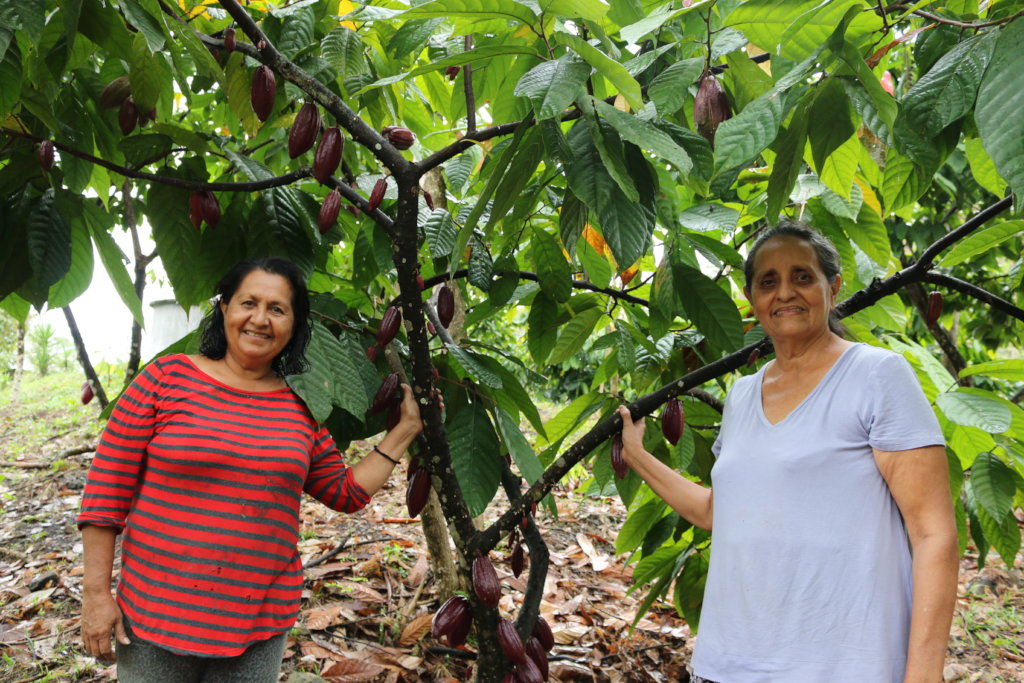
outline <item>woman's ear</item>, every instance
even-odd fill
[[[841,275],[837,274],[831,284],[830,289],[832,294],[833,300],[833,305],[835,304],[835,300],[841,288],[842,283],[842,279]]]

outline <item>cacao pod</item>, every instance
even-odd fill
[[[321,123],[321,117],[318,109],[315,104],[307,102],[300,109],[295,118],[288,137],[288,148],[289,156],[293,159],[311,149],[320,131]]]
[[[549,673],[549,664],[546,651],[540,641],[535,637],[531,637],[526,644],[526,650],[529,657],[537,666],[541,674],[543,680],[547,680]]]
[[[49,140],[45,140],[40,143],[37,153],[38,162],[43,172],[46,173],[53,169],[54,161],[54,143]]]
[[[413,456],[410,460],[407,467],[407,480],[410,480],[417,470],[422,469],[422,465],[421,464],[418,456]]]
[[[927,310],[925,322],[929,327],[936,323],[942,312],[943,306],[943,296],[941,292],[936,291],[929,293]]]
[[[756,347],[752,349],[746,361],[746,366],[753,366],[757,362],[760,357],[760,347]]]
[[[426,288],[425,287],[425,283],[423,278],[421,274],[417,274],[416,279],[417,285],[421,291]]]
[[[683,432],[685,414],[681,402],[676,398],[672,398],[667,401],[662,413],[661,424],[663,435],[668,442],[675,446],[678,442]]]
[[[225,31],[224,36],[224,47],[228,52],[232,52],[235,50],[236,46],[235,30],[229,26]]]
[[[444,73],[447,75],[450,81],[454,81],[457,77],[462,68],[458,66],[453,65],[446,68]]]
[[[367,211],[371,212],[377,209],[380,205],[383,199],[387,189],[387,182],[386,178],[382,178],[377,180],[371,192],[368,202]]]
[[[436,329],[432,322],[428,320],[427,325],[427,330],[430,336],[432,337],[436,335]]]
[[[542,674],[536,663],[531,658],[526,657],[524,661],[518,663],[517,668],[517,675],[519,680],[523,683],[545,683],[546,679]]]
[[[366,355],[369,360],[373,363],[375,363],[377,358],[378,352],[378,348],[376,345],[372,345],[366,348]]]
[[[119,112],[118,120],[120,129],[125,136],[129,135],[136,127],[139,121],[139,112],[132,97],[128,96],[122,103]]]
[[[401,404],[397,402],[389,408],[385,424],[385,430],[390,431],[397,426],[401,418]]]
[[[715,132],[720,124],[732,116],[728,99],[721,85],[713,74],[707,74],[701,79],[694,102],[694,119],[697,128],[697,132],[707,139],[713,144]]]
[[[458,643],[452,642],[452,634],[465,628],[464,632],[468,633],[469,626],[472,622],[472,613],[469,601],[466,597],[459,595],[454,595],[446,601],[434,616],[432,624],[432,637],[439,638],[447,636],[451,645],[455,646],[464,642],[464,636],[462,641]]]
[[[209,191],[202,191],[202,212],[203,218],[211,229],[216,228],[221,216],[221,211],[218,200],[213,192]]]
[[[510,567],[513,574],[517,579],[524,569],[525,563],[525,553],[521,542],[517,541],[512,547],[510,554]]]
[[[502,683],[516,683],[517,678],[515,672],[509,672],[505,674],[502,680]]]
[[[611,446],[611,461],[615,474],[619,479],[623,479],[628,474],[629,468],[622,455],[622,451],[623,447],[621,434],[616,434],[613,438]]]
[[[82,383],[80,400],[83,405],[87,404],[93,399],[94,395],[94,391],[90,382],[88,381]]]
[[[321,137],[314,155],[313,173],[315,178],[322,184],[327,184],[329,179],[339,166],[344,146],[344,139],[339,128],[335,126],[326,129]]]
[[[115,79],[108,84],[101,93],[100,100],[101,107],[105,109],[114,109],[119,108],[131,93],[130,81],[128,76],[122,76]]]
[[[513,623],[503,618],[498,621],[497,628],[497,635],[499,644],[506,657],[518,664],[522,664],[528,660],[528,657],[523,643]]]
[[[390,142],[392,146],[399,150],[406,150],[410,148],[415,140],[415,135],[407,128],[395,126],[387,126],[382,131],[382,135]]]
[[[258,119],[263,123],[267,120],[272,112],[276,93],[276,78],[268,66],[261,65],[254,72],[251,85],[251,106]]]
[[[474,591],[477,597],[484,603],[491,606],[496,606],[500,600],[501,590],[495,569],[487,556],[480,556],[475,559],[472,566],[472,582]]]
[[[190,194],[189,207],[189,214],[190,220],[195,228],[199,229],[203,220],[203,200],[201,192],[193,192]]]
[[[421,512],[427,501],[431,487],[430,477],[426,469],[420,468],[413,474],[408,483],[406,497],[406,501],[409,518],[416,518]]]
[[[445,284],[438,293],[437,304],[437,312],[439,321],[443,327],[447,328],[450,324],[454,316],[455,307],[454,294],[449,286]]]
[[[321,235],[325,235],[336,222],[341,206],[341,199],[339,191],[336,188],[327,194],[321,206],[318,216],[318,228]]]
[[[427,206],[431,211],[434,209],[434,204],[432,196],[429,192],[424,192],[424,199]]]
[[[400,326],[402,318],[400,309],[396,305],[391,305],[386,309],[381,322],[376,339],[377,345],[383,347],[390,343],[395,337]]]
[[[546,621],[542,616],[538,616],[532,632],[532,636],[537,638],[544,650],[550,652],[554,645],[554,636],[552,630]]]
[[[398,373],[390,373],[383,381],[373,398],[370,409],[371,415],[379,413],[390,407],[394,403],[396,390],[399,388],[399,377]]]

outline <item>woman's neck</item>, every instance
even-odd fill
[[[851,344],[827,329],[821,333],[811,338],[772,340],[775,352],[777,369],[782,372],[806,370],[815,367],[818,363],[832,360]]]

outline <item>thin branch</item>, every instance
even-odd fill
[[[589,282],[573,279],[571,283],[573,288],[601,293],[611,297],[646,307],[650,305],[646,299],[636,297],[615,289],[600,287]],[[468,277],[468,269],[459,269],[450,275],[446,272],[435,275],[425,279],[424,284],[425,288],[429,288],[447,281]],[[495,276],[516,275],[521,280],[527,280],[539,282],[539,278],[535,273],[527,271],[511,271],[498,270],[494,271]]]
[[[979,29],[1009,23],[1020,17],[1024,16],[1024,10],[1021,10],[1010,16],[1002,19],[978,23],[964,22],[950,19],[922,10],[915,10],[913,14],[935,22],[966,29]]]
[[[467,115],[466,131],[468,135],[476,131],[476,126],[475,95],[473,90],[472,71],[471,63],[468,63],[463,66],[463,76]],[[467,34],[464,38],[464,48],[468,53],[472,48],[472,36]]]
[[[922,279],[927,282],[954,290],[983,302],[995,309],[1024,322],[1024,311],[1010,302],[980,287],[951,276],[934,272],[927,272]]]

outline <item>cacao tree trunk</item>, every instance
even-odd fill
[[[80,364],[87,379],[91,384],[96,398],[102,410],[107,407],[108,401],[103,387],[91,363],[81,335],[70,307],[65,305],[62,309],[74,342]]]
[[[11,403],[16,405],[20,399],[20,391],[25,359],[25,349],[26,323],[23,321],[18,324],[16,355],[15,369],[12,386]]]

